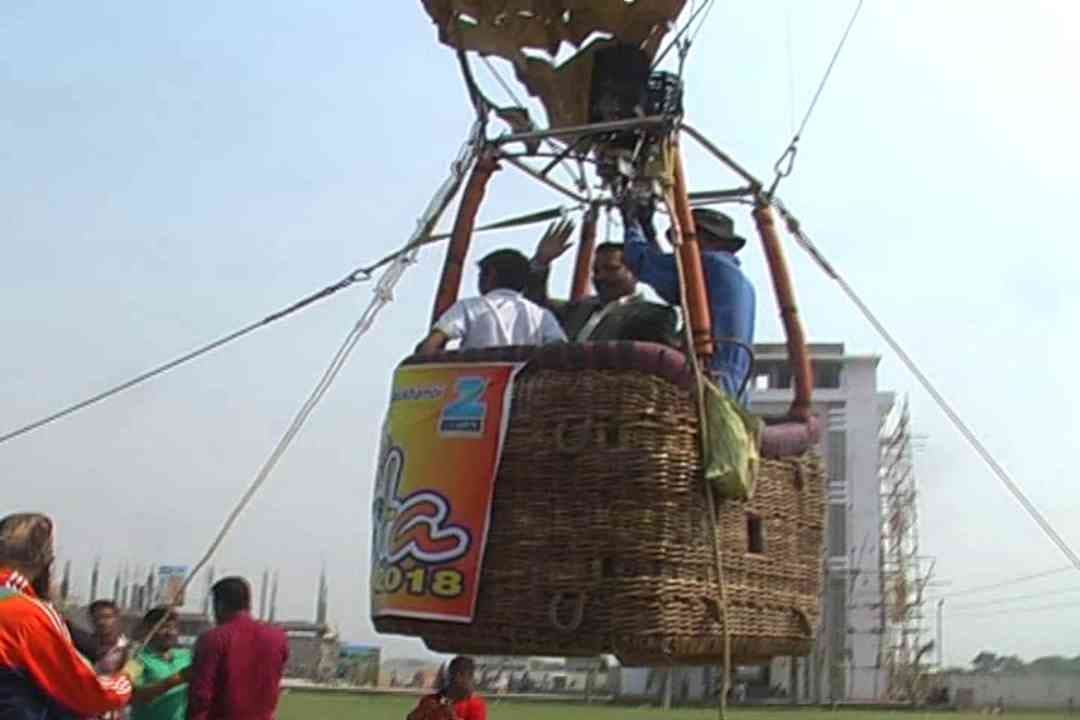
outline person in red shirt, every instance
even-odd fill
[[[189,685],[188,720],[273,720],[280,692],[280,683],[288,655],[288,646],[285,632],[280,628],[254,620],[251,615],[251,590],[248,582],[238,576],[219,580],[211,589],[215,619],[217,627],[203,634],[197,641]]]
[[[470,657],[458,656],[451,661],[448,668],[446,685],[440,692],[422,698],[417,707],[407,716],[407,720],[487,720],[486,704],[480,696],[475,694],[475,663]]]
[[[85,717],[120,709],[128,705],[132,695],[132,684],[129,675],[123,673],[100,676],[75,647],[65,622],[48,601],[53,559],[53,522],[46,515],[26,513],[10,515],[0,520],[0,720],[57,720],[75,715]]]

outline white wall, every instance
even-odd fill
[[[617,678],[617,685],[611,689],[618,697],[641,698],[646,696],[646,686],[649,675],[650,669],[638,667],[636,668],[617,668],[613,670],[613,678]]]
[[[887,690],[886,672],[877,667],[884,641],[881,584],[881,540],[882,524],[879,468],[880,464],[880,433],[882,409],[876,383],[877,358],[855,358],[845,363],[843,384],[848,397],[844,421],[847,437],[848,550],[848,634],[851,669],[848,680],[848,698],[855,700],[878,700]]]
[[[963,674],[949,675],[948,680],[951,701],[957,701],[957,691],[964,689],[974,689],[976,707],[993,705],[1001,697],[1006,707],[1047,707],[1066,708],[1071,698],[1075,704],[1080,704],[1080,676],[1073,675],[1011,674]]]
[[[671,669],[673,686],[672,698],[674,703],[689,702],[700,702],[706,699],[706,675],[712,673],[714,669],[704,666],[696,667],[675,667]],[[618,697],[625,699],[649,699],[656,700],[661,698],[659,680],[654,681],[654,685],[646,691],[650,668],[617,668],[611,671],[617,678],[615,687],[609,686]]]

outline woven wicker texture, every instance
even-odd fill
[[[564,371],[528,368],[516,380],[509,430],[499,471],[475,620],[470,626],[387,617],[374,620],[378,632],[421,636],[432,650],[451,653],[568,656],[614,653],[625,665],[719,663],[723,646],[718,587],[698,455],[696,414],[689,392],[658,376],[631,370]],[[718,515],[734,661],[746,663],[780,655],[808,655],[819,612],[824,512],[823,467],[818,456],[810,454],[797,458],[763,461],[755,495],[750,502],[724,502]]]

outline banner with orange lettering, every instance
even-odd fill
[[[473,618],[489,523],[495,481],[509,417],[513,380],[523,364],[507,363],[401,366],[394,375],[390,407],[383,428],[372,511],[373,537],[370,584],[372,617],[392,616],[469,623]]]

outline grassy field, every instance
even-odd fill
[[[416,698],[405,697],[313,694],[294,691],[283,696],[278,720],[317,720],[341,718],[345,720],[403,720],[416,703]],[[716,710],[674,710],[667,712],[658,709],[564,704],[517,703],[505,702],[489,704],[489,717],[493,720],[564,720],[571,718],[586,720],[711,720],[716,718]],[[845,710],[834,712],[826,710],[780,710],[734,709],[728,712],[732,720],[765,720],[769,718],[787,718],[791,720],[875,720],[879,718],[891,718],[897,720],[920,720],[927,717],[942,720],[986,717],[975,714],[867,711]],[[1021,717],[1025,720],[1060,720],[1065,717],[1064,712],[1050,713],[1008,713],[1014,717]]]

